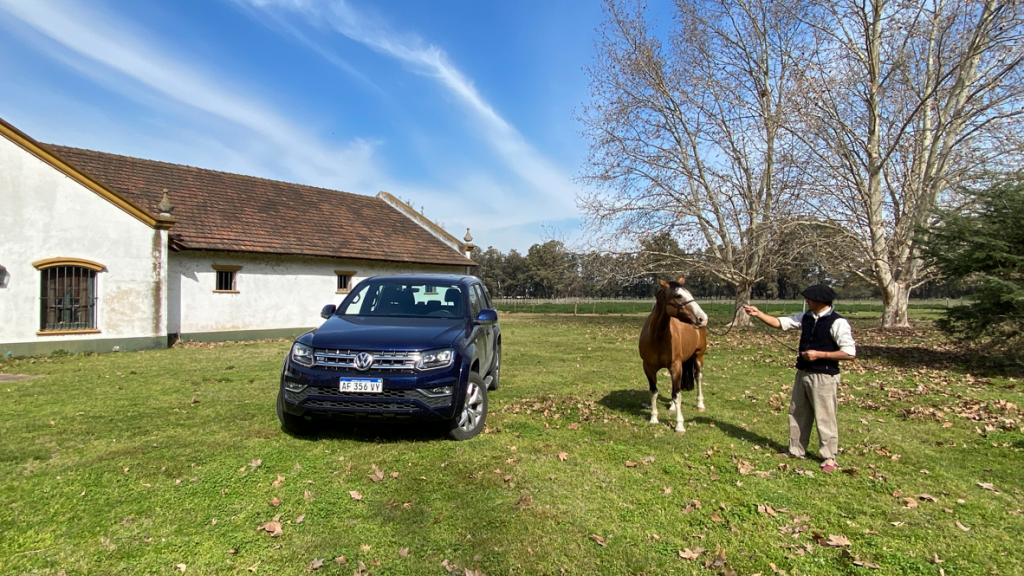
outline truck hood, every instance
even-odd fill
[[[454,339],[465,330],[465,319],[437,319],[386,317],[349,316],[332,316],[312,336],[312,347],[319,349],[388,350],[425,350],[452,346]]]

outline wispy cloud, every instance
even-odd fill
[[[81,72],[96,77],[96,63],[122,76],[111,82],[109,74],[104,74],[107,88],[132,96],[142,88],[247,131],[259,141],[259,149],[251,150],[279,165],[284,173],[276,177],[300,177],[303,182],[369,192],[382,178],[373,161],[373,143],[362,140],[354,140],[342,146],[331,146],[320,140],[313,131],[305,130],[265,105],[246,96],[246,89],[232,90],[213,72],[206,72],[170,55],[174,51],[142,37],[129,22],[94,8],[86,8],[82,3],[63,0],[0,0],[0,9],[76,56],[64,60]],[[134,81],[134,85],[124,86],[124,76]]]
[[[475,119],[480,133],[506,165],[531,188],[530,195],[544,197],[553,217],[559,218],[576,215],[575,200],[576,190],[570,178],[535,148],[483,98],[472,82],[451,61],[441,48],[425,42],[416,35],[395,31],[387,21],[374,15],[360,11],[344,0],[232,0],[236,3],[270,12],[282,11],[301,15],[317,28],[327,25],[346,37],[403,63],[416,73],[434,79],[458,100]]]

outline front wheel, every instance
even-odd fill
[[[450,427],[449,436],[455,440],[467,440],[473,438],[482,431],[485,425],[488,404],[487,397],[487,387],[478,373],[470,373],[462,408],[449,423]]]

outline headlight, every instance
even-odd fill
[[[421,354],[416,366],[418,370],[426,370],[447,367],[452,364],[455,356],[453,349],[448,348],[444,349],[426,351]]]
[[[291,359],[298,364],[303,366],[310,367],[314,365],[313,348],[297,342],[293,344],[291,352]]]

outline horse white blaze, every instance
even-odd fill
[[[677,287],[673,295],[676,300],[680,302],[689,302],[685,306],[697,319],[697,327],[699,328],[707,325],[708,319],[707,315],[695,300],[690,292],[686,289],[682,287]]]

